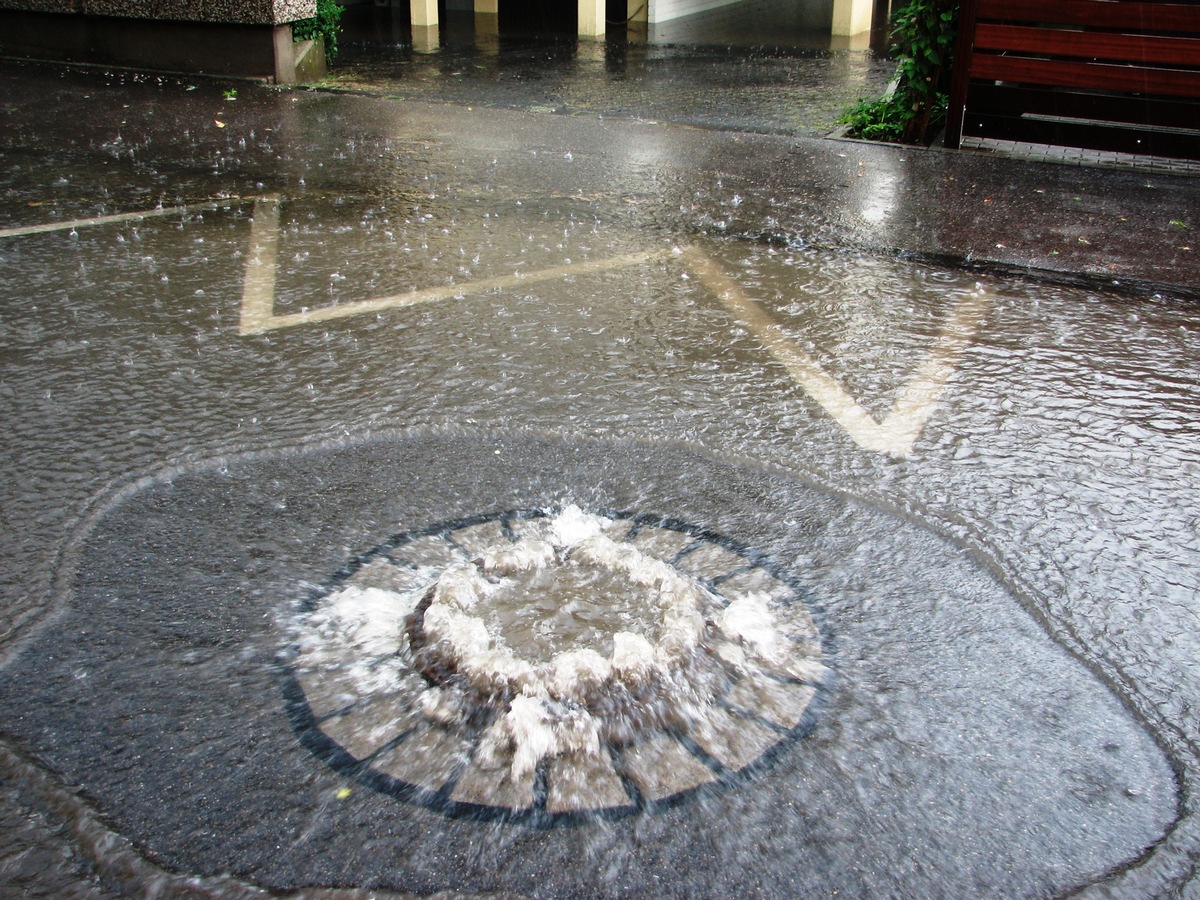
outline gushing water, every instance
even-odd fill
[[[783,583],[758,570],[758,581],[734,580],[718,589],[713,579],[746,564],[728,551],[711,555],[715,570],[703,582],[640,548],[657,530],[632,521],[591,515],[570,504],[557,513],[504,519],[505,539],[468,554],[458,528],[430,545],[430,535],[403,544],[322,599],[299,621],[297,672],[309,702],[328,709],[331,694],[346,704],[339,716],[320,718],[324,732],[368,761],[383,747],[402,750],[414,732],[414,709],[423,722],[414,733],[450,734],[473,748],[467,779],[500,771],[490,795],[479,790],[462,795],[484,805],[506,807],[517,797],[517,810],[534,805],[534,778],[541,767],[555,813],[588,811],[628,801],[611,790],[638,749],[685,733],[736,772],[764,749],[747,745],[726,710],[733,697],[769,697],[762,712],[782,729],[796,728],[825,673],[816,630],[806,608]],[[672,794],[713,778],[692,762],[696,775],[677,777]],[[409,767],[405,774],[429,789],[438,778]],[[437,571],[427,559],[453,559],[457,554],[470,557]],[[361,720],[354,714],[368,698],[380,700]],[[443,760],[427,758],[430,771],[441,772]]]

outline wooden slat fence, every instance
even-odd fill
[[[1138,2],[1131,0],[963,0],[946,136],[946,146],[958,147],[963,136],[970,136],[1200,160],[1200,3]]]

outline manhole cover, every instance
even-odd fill
[[[661,804],[707,786],[730,782],[806,727],[824,674],[820,632],[797,586],[767,560],[741,545],[687,524],[631,514],[592,514],[571,506],[557,510],[522,510],[467,519],[400,534],[354,560],[304,603],[295,624],[288,679],[291,720],[307,746],[337,768],[394,797],[457,813],[543,818],[620,813]]]

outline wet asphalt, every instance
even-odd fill
[[[609,895],[808,892],[1057,895],[1080,889],[1131,896],[1188,896],[1196,890],[1197,675],[1197,454],[1200,179],[833,139],[827,98],[786,115],[753,97],[796,78],[808,56],[767,54],[703,88],[726,95],[696,107],[674,102],[732,51],[661,52],[644,78],[625,65],[616,88],[590,85],[615,66],[593,46],[564,66],[528,55],[501,80],[494,62],[406,56],[384,76],[378,59],[348,64],[328,85],[293,89],[175,76],[0,63],[0,260],[5,448],[0,694],[0,876],[22,896],[240,896],[313,887],[580,895],[599,883]],[[842,681],[809,754],[785,755],[759,779],[769,804],[724,793],[631,825],[538,838],[400,808],[381,794],[338,807],[339,776],[303,753],[271,695],[273,597],[324,578],[402,521],[425,525],[497,504],[556,503],[564,489],[601,507],[647,507],[693,520],[829,574],[812,587],[840,645]],[[672,444],[662,423],[601,400],[577,419],[516,392],[493,408],[432,386],[455,375],[435,344],[408,401],[385,400],[384,346],[327,349],[329,333],[268,363],[284,332],[256,338],[252,355],[232,344],[242,269],[167,240],[159,250],[65,245],[115,215],[122,245],[160,221],[213,242],[202,218],[243,226],[262,196],[291,198],[294,234],[342,220],[346,201],[434,208],[449,193],[541,211],[523,222],[594,219],[600,232],[712,245],[865,256],[882,264],[930,263],[960,279],[1021,285],[993,316],[976,361],[908,460],[851,448],[831,426],[798,424],[794,447],[726,423],[729,408],[690,410],[691,398],[661,401],[681,423],[712,416]],[[840,92],[878,89],[890,68],[863,50],[810,55]],[[988,367],[1009,352],[1031,365],[1060,352],[1065,377],[1041,394]],[[89,297],[140,293],[169,277],[182,310],[128,309]],[[916,631],[941,636],[890,668],[871,654]],[[147,351],[171,356],[162,387],[125,361]],[[737,847],[700,835],[696,809],[723,816]],[[1137,380],[1112,374],[1141,357],[1168,362]],[[982,786],[978,792],[923,790],[943,778]],[[194,425],[174,407],[189,395],[204,399]],[[822,777],[843,781],[829,794],[806,793]],[[682,859],[692,874],[662,887]],[[456,412],[490,412],[486,428]],[[753,399],[732,410],[753,420]],[[463,470],[481,474],[449,491]]]
[[[725,176],[776,187],[769,216],[746,210],[725,223],[729,230],[758,229],[766,237],[926,259],[1044,278],[1195,296],[1200,279],[1195,237],[1200,179],[1186,175],[1028,161],[978,152],[889,146],[820,136],[837,130],[835,107],[824,101],[816,116],[792,133],[779,134],[781,122],[748,119],[736,81],[704,86],[724,99],[709,103],[705,117],[679,113],[679,127],[663,119],[660,84],[646,83],[641,107],[626,81],[620,104],[583,83],[579,105],[566,104],[539,79],[517,80],[498,96],[488,72],[452,66],[444,73],[418,58],[416,71],[399,92],[419,119],[437,119],[439,131],[495,145],[595,154],[618,163],[663,166],[704,188]],[[261,185],[359,185],[377,178],[376,160],[355,155],[351,135],[405,119],[389,84],[364,82],[380,64],[335,74],[327,89],[279,91],[270,88],[159,76],[51,73],[25,64],[9,63],[4,100],[7,151],[33,153],[49,164],[68,154],[95,153],[95,163],[74,179],[81,192],[52,187],[54,216],[86,215],[89,209],[137,209],[145,199],[168,202],[196,195],[253,194]],[[38,180],[26,184],[18,176],[5,187],[11,201],[0,214],[6,227],[38,222],[47,197]],[[872,94],[887,84],[879,74],[858,79],[841,98]],[[185,169],[169,179],[147,175],[151,158],[157,167]],[[196,165],[207,169],[205,185],[190,184]],[[235,103],[221,98],[226,90],[238,90]],[[453,92],[439,86],[441,78],[452,79]]]

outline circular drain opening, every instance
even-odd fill
[[[308,601],[295,624],[289,695],[292,719],[306,744],[338,767],[395,796],[454,811],[554,817],[626,811],[670,800],[706,785],[728,782],[803,729],[824,673],[820,633],[797,587],[775,568],[740,545],[687,525],[627,514],[592,515],[570,506],[558,511],[519,511],[472,519],[398,535],[355,561]]]

